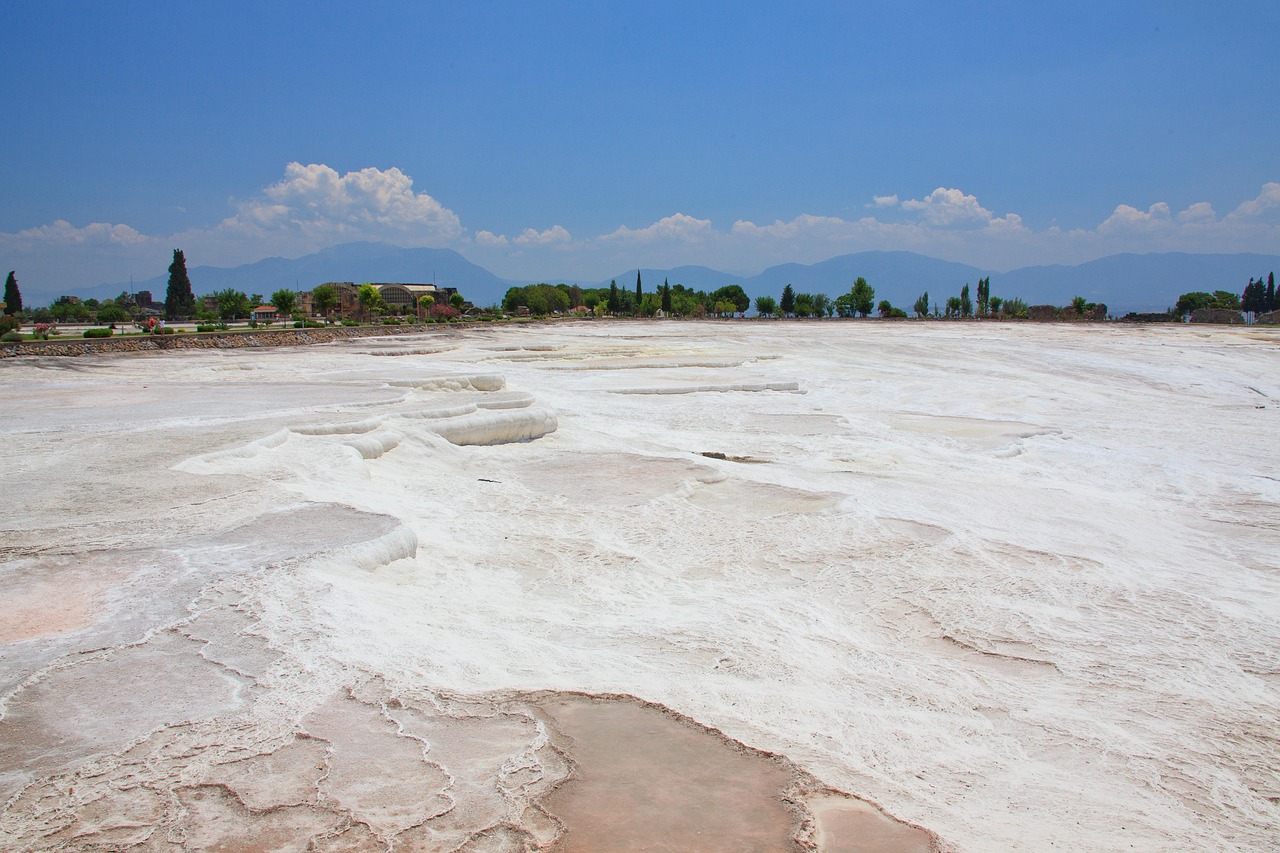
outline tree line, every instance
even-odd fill
[[[688,288],[681,284],[672,285],[667,281],[653,291],[646,292],[643,288],[641,273],[637,271],[635,288],[620,287],[615,278],[608,287],[584,288],[578,285],[539,283],[509,288],[502,299],[501,308],[511,314],[526,308],[531,315],[548,315],[571,312],[607,316],[653,317],[658,316],[678,317],[731,316],[744,314],[751,308],[751,301],[739,284],[728,285],[709,292]]]
[[[1202,309],[1213,309],[1244,312],[1256,314],[1268,313],[1280,309],[1280,300],[1277,296],[1273,271],[1266,276],[1265,284],[1261,275],[1256,279],[1250,278],[1242,293],[1238,295],[1230,291],[1216,290],[1211,293],[1203,291],[1193,291],[1182,294],[1169,313],[1178,316],[1185,316]]]
[[[511,314],[524,309],[535,316],[574,312],[606,316],[726,317],[745,316],[753,304],[741,286],[733,283],[709,292],[667,282],[646,293],[639,270],[633,289],[612,281],[608,287],[584,288],[578,285],[540,283],[511,287],[503,297],[500,308]],[[164,303],[165,318],[225,322],[248,318],[255,308],[267,301],[283,319],[293,315],[299,295],[288,289],[277,290],[269,299],[229,288],[211,294],[214,311],[207,311],[194,295],[182,249],[174,249]],[[762,317],[868,317],[873,311],[883,318],[907,317],[907,312],[884,299],[875,302],[875,288],[859,276],[847,292],[833,298],[824,293],[797,293],[789,282],[778,297],[760,296],[753,302],[757,314]],[[140,309],[128,292],[107,300],[61,297],[47,308],[25,309],[14,270],[9,272],[4,287],[4,332],[17,329],[22,319],[34,322],[94,322],[113,325],[134,319]],[[973,296],[967,282],[956,295],[948,295],[940,306],[925,290],[911,308],[917,318],[1026,318],[1031,308],[1021,299],[992,296],[990,277],[979,279]],[[1241,295],[1226,290],[1185,292],[1167,314],[1180,317],[1206,307],[1262,314],[1280,309],[1273,273],[1250,279]],[[416,312],[437,319],[456,319],[464,303],[456,292],[448,304],[437,304],[432,296],[421,297]],[[357,287],[357,301],[365,318],[390,310],[373,284]],[[337,288],[323,284],[312,291],[312,308],[326,318],[341,304]],[[1105,313],[1105,308],[1076,295],[1069,308],[1080,317],[1096,311]]]

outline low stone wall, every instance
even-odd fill
[[[1036,322],[1104,322],[1107,318],[1107,305],[1098,303],[1094,308],[1081,314],[1077,313],[1072,306],[1061,307],[1050,305],[1038,305],[1030,306],[1028,310],[1029,319]]]
[[[73,356],[116,353],[139,353],[180,349],[220,349],[309,345],[346,339],[431,332],[448,328],[437,325],[388,325],[384,326],[337,326],[321,328],[260,330],[237,332],[184,333],[95,339],[73,338],[56,338],[45,341],[29,341],[0,344],[0,358],[23,356]]]
[[[1192,312],[1190,316],[1190,323],[1241,324],[1245,322],[1243,315],[1239,310],[1229,309],[1203,308]]]
[[[1132,312],[1119,319],[1124,322],[1143,323],[1169,323],[1174,322],[1176,318],[1167,312],[1140,313]]]

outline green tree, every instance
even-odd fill
[[[1260,277],[1256,282],[1251,276],[1248,284],[1245,288],[1240,300],[1241,310],[1248,312],[1255,312],[1265,311],[1266,297],[1265,285]]]
[[[57,299],[51,307],[51,312],[56,320],[61,323],[80,322],[88,322],[91,318],[90,309],[76,298],[67,296],[62,296]]]
[[[1202,308],[1212,307],[1214,303],[1214,296],[1206,292],[1189,292],[1181,295],[1178,299],[1174,310],[1176,314],[1181,315],[1189,314]]]
[[[280,289],[272,294],[270,302],[276,309],[282,323],[290,319],[292,315],[297,302],[297,294],[293,291],[286,289]]]
[[[3,298],[4,306],[3,314],[10,315],[17,314],[23,310],[23,305],[21,296],[15,275],[15,271],[11,270],[8,274],[5,285]]]
[[[635,300],[634,302],[635,312],[638,316],[643,302],[643,295],[640,270],[637,270],[637,277],[635,291]]]
[[[766,317],[774,315],[778,310],[776,300],[768,296],[759,296],[755,301],[756,311],[759,316]]]
[[[612,314],[616,314],[620,311],[621,303],[618,286],[615,280],[611,280],[608,299],[606,305],[608,313]]]
[[[172,320],[189,317],[195,312],[195,299],[186,266],[185,256],[181,249],[173,249],[173,262],[169,267],[169,278],[166,292],[165,305],[166,318]]]
[[[1026,318],[1029,314],[1029,307],[1025,301],[1020,298],[1015,297],[1004,300],[1002,305],[1004,312],[1007,316]]]
[[[736,313],[745,313],[750,307],[750,299],[745,293],[740,285],[732,284],[718,289],[711,294],[711,301],[715,303],[726,301],[732,304]]]
[[[325,284],[316,287],[312,293],[312,300],[314,311],[327,318],[332,311],[337,307],[340,301],[337,289],[331,285]]]
[[[913,310],[917,317],[923,317],[929,313],[929,295],[926,290],[915,302],[913,306]]]
[[[231,288],[213,293],[213,297],[216,303],[219,317],[224,321],[232,321],[238,318],[248,317],[255,306],[251,304],[248,296],[242,292]]]
[[[863,277],[858,277],[850,291],[855,311],[862,317],[868,316],[873,311],[875,291]]]
[[[370,320],[374,311],[380,311],[385,309],[385,303],[378,288],[371,283],[362,283],[357,290],[357,300],[363,310],[366,322]]]
[[[1088,302],[1086,298],[1082,296],[1077,295],[1072,298],[1071,305],[1077,316],[1083,316],[1085,312],[1092,307]]]
[[[1265,311],[1273,311],[1280,307],[1277,303],[1276,299],[1274,272],[1268,274],[1268,282],[1266,290],[1266,294]]]
[[[959,312],[961,317],[967,318],[972,316],[973,312],[973,303],[970,296],[969,285],[966,283],[962,288],[959,300]]]
[[[977,311],[979,316],[986,316],[989,310],[990,294],[990,285],[989,278],[980,278],[977,287]]]
[[[1228,310],[1239,310],[1241,306],[1239,296],[1233,292],[1221,290],[1215,290],[1213,296],[1213,307]]]
[[[848,292],[837,297],[834,301],[834,308],[839,317],[844,318],[850,318],[856,315],[852,294]]]
[[[784,316],[793,314],[795,309],[795,294],[791,284],[787,283],[783,289],[779,306],[780,310]]]
[[[106,324],[113,325],[117,323],[122,323],[130,319],[129,313],[115,301],[108,301],[101,306],[96,313],[96,321],[101,324]]]
[[[1002,298],[997,296],[998,297],[990,297],[989,304],[990,308],[990,312],[997,315],[1000,314],[1004,301]]]
[[[680,285],[675,285],[672,292],[672,313],[678,316],[696,316],[701,308],[705,313],[705,308],[695,293]]]
[[[452,307],[459,311],[461,311],[466,303],[464,298],[459,292],[455,292],[449,296],[449,302]]]
[[[834,303],[826,293],[817,293],[812,295],[812,304],[813,316],[818,317],[829,316],[834,313],[835,309]]]
[[[418,298],[416,304],[417,310],[417,314],[419,318],[430,315],[431,310],[435,303],[435,298],[429,293]]]
[[[795,294],[793,309],[794,316],[805,318],[811,316],[814,312],[814,298],[812,294],[805,293]]]
[[[668,281],[665,278],[661,294],[661,310],[666,315],[672,314],[672,305],[671,288]]]

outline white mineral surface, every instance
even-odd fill
[[[1060,851],[1274,850],[1280,826],[1280,341],[1276,330],[812,321],[806,322],[608,322],[438,331],[421,336],[310,347],[0,361],[4,469],[0,516],[0,848],[9,849],[501,850],[635,848],[634,838],[673,838],[662,849]],[[728,836],[753,829],[723,811],[735,801],[763,822],[755,841]]]

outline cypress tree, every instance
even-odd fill
[[[670,314],[672,309],[672,304],[670,288],[668,280],[664,279],[664,283],[661,298],[661,305],[662,311],[666,314]]]
[[[189,317],[194,313],[195,301],[187,271],[184,252],[176,248],[173,253],[173,261],[169,267],[169,277],[165,301],[165,311],[167,320]]]
[[[618,288],[615,280],[611,280],[610,290],[607,303],[607,307],[610,314],[616,314],[619,308],[619,301]]]
[[[637,272],[637,276],[635,296],[635,313],[638,317],[641,313],[642,293],[641,276],[638,268]]]
[[[788,315],[794,312],[795,302],[795,294],[791,284],[787,283],[782,292],[779,307],[783,315]]]
[[[4,314],[8,315],[12,315],[22,311],[23,307],[21,296],[15,276],[15,271],[9,271],[5,284],[3,300],[5,304],[4,310]]]
[[[1275,289],[1274,272],[1268,274],[1268,281],[1266,291],[1266,310],[1271,311],[1276,310],[1277,306]]]

